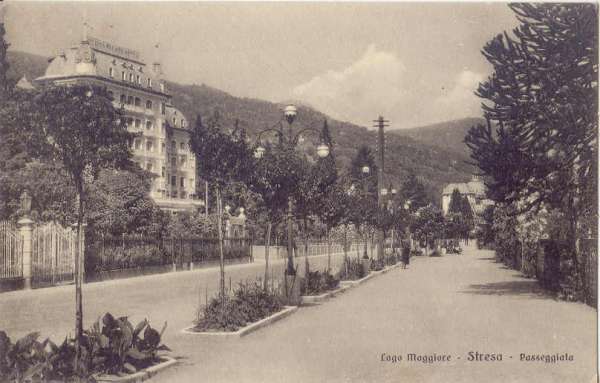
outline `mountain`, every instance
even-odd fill
[[[475,125],[485,123],[484,118],[466,118],[457,120],[443,122],[425,126],[407,129],[395,130],[393,132],[401,135],[410,137],[424,143],[467,155],[469,155],[469,149],[464,143],[464,138],[470,128]]]
[[[443,187],[446,183],[467,181],[474,169],[466,163],[468,156],[465,151],[456,151],[454,147],[444,147],[424,136],[420,138],[413,137],[405,131],[393,131],[386,134],[386,183],[391,182],[397,186],[411,172],[415,172],[422,180],[431,199],[439,204]],[[184,85],[167,81],[167,88],[173,97],[173,104],[185,114],[192,125],[198,115],[205,119],[218,112],[224,127],[233,127],[237,120],[240,127],[245,129],[255,141],[261,129],[272,126],[281,120],[283,105],[256,99],[235,97],[225,92],[206,85]],[[376,132],[354,124],[335,120],[309,106],[299,105],[297,118],[293,125],[295,132],[311,127],[320,130],[325,120],[327,120],[335,144],[334,153],[341,169],[347,169],[359,146],[365,144],[376,148]],[[8,56],[13,78],[20,78],[23,74],[32,80],[40,75],[47,64],[47,58],[26,53],[12,51]],[[318,135],[307,134],[300,146],[309,156],[314,156]]]

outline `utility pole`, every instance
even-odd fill
[[[373,121],[375,123],[374,127],[378,128],[378,157],[379,163],[377,188],[378,204],[378,217],[377,240],[377,256],[379,260],[383,260],[384,254],[384,235],[382,227],[382,211],[384,207],[383,204],[383,196],[381,192],[384,185],[384,163],[385,145],[384,128],[388,126],[389,120],[385,120],[381,115],[378,119]]]

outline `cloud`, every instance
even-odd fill
[[[295,87],[293,91],[294,97],[313,105],[334,118],[347,120],[369,126],[378,114],[389,114],[398,100],[406,98],[408,94],[404,85],[407,71],[405,65],[394,54],[378,50],[374,45],[370,45],[364,54],[358,60],[342,70],[336,71],[331,70],[315,77],[305,83]]]
[[[484,75],[468,70],[462,70],[455,79],[453,85],[447,93],[444,93],[436,98],[433,103],[433,107],[439,117],[448,120],[464,117],[477,116],[481,115],[481,111],[480,107],[481,101],[474,93],[478,86],[478,84],[484,80]]]
[[[311,79],[293,89],[293,97],[313,106],[334,118],[353,122],[365,126],[371,126],[373,120],[382,115],[391,120],[394,127],[410,127],[459,118],[480,115],[478,99],[473,93],[479,82],[483,80],[483,75],[469,70],[464,70],[455,77],[447,87],[434,85],[435,79],[424,78],[420,71],[410,71],[398,56],[392,52],[379,50],[371,44],[359,59],[341,70],[330,70]]]

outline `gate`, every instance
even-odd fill
[[[58,224],[54,223],[48,223],[34,228],[32,235],[32,282],[36,287],[43,286],[70,283],[74,283],[74,278],[76,241],[76,231],[69,228],[64,228]]]
[[[23,246],[22,237],[15,225],[7,221],[0,221],[0,280],[14,279],[21,278],[23,273],[22,260],[22,254]]]

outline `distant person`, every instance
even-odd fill
[[[402,268],[405,269],[408,267],[410,260],[410,246],[408,242],[406,241],[402,241],[402,261],[401,259],[402,264]]]

